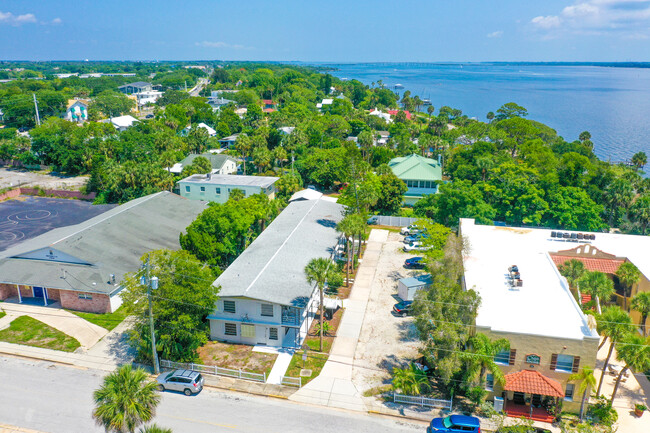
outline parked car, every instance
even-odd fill
[[[480,425],[480,420],[476,417],[460,415],[453,415],[443,418],[434,418],[427,429],[427,433],[438,432],[452,433],[453,432],[464,432],[462,433],[470,432],[479,433],[481,432]]]
[[[315,191],[317,190],[315,185],[310,185],[312,184],[308,185],[307,184],[307,189],[313,190]]]
[[[396,315],[404,317],[410,314],[411,310],[412,302],[414,301],[402,301],[394,305],[393,310],[393,311]]]
[[[414,257],[406,260],[404,264],[404,267],[408,269],[423,269],[425,268],[425,264],[423,260],[423,257]]]
[[[410,243],[418,241],[422,241],[424,239],[428,238],[428,234],[424,233],[421,232],[416,234],[406,236],[404,240],[404,243]]]
[[[432,247],[430,246],[424,246],[421,242],[417,241],[416,242],[412,242],[404,246],[404,251],[407,252],[420,251],[424,251],[428,250]]]
[[[378,224],[379,220],[379,216],[375,215],[368,218],[367,223],[369,225],[373,225]]]
[[[401,228],[400,233],[403,235],[407,235],[411,234],[411,230],[416,231],[414,230],[419,230],[416,224],[410,224],[409,226]]]
[[[147,119],[153,119],[154,117],[154,115],[152,114],[148,114],[144,117]]]
[[[179,370],[181,369],[170,372],[166,372],[159,375],[157,379],[158,385],[158,389],[161,391],[170,390],[182,392],[188,396],[199,393],[203,389],[204,380],[201,374],[197,372],[189,370]]]

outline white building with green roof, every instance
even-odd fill
[[[413,154],[408,156],[395,158],[389,162],[389,166],[397,177],[405,182],[408,188],[404,196],[404,203],[410,205],[414,204],[425,195],[430,194],[436,194],[438,191],[438,184],[442,179],[442,169],[440,163],[433,159],[424,157],[416,154]]]

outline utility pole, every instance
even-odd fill
[[[147,291],[149,315],[151,338],[152,361],[155,375],[160,373],[159,363],[157,355],[156,346],[154,327],[154,322],[152,308],[152,290],[156,290],[158,286],[158,277],[150,277],[150,264],[149,257],[147,257],[145,268],[144,282],[147,286]]]
[[[33,97],[35,108],[36,122],[39,127],[41,125],[39,113],[38,109],[38,105],[35,93],[34,92]]]
[[[294,152],[292,148],[291,153],[291,173],[293,177],[294,175]]]

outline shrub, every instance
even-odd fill
[[[602,425],[610,426],[618,420],[618,414],[614,408],[612,407],[611,402],[603,397],[599,397],[596,403],[591,405],[588,410],[587,416],[597,423],[604,424]]]

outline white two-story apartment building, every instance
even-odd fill
[[[272,200],[275,196],[276,189],[274,185],[279,178],[267,176],[227,175],[219,175],[210,173],[206,175],[200,174],[193,175],[179,181],[180,195],[191,200],[198,200],[225,203],[229,198],[231,192],[236,189],[241,190],[245,197],[256,194],[262,193],[266,195]]]
[[[335,227],[342,217],[343,207],[330,198],[320,197],[316,199],[293,200],[276,219],[258,237],[217,279],[213,285],[221,287],[215,311],[209,317],[211,339],[245,344],[295,348],[300,347],[318,308],[318,289],[307,281],[304,270],[311,259],[319,257],[331,257],[339,237]]]

